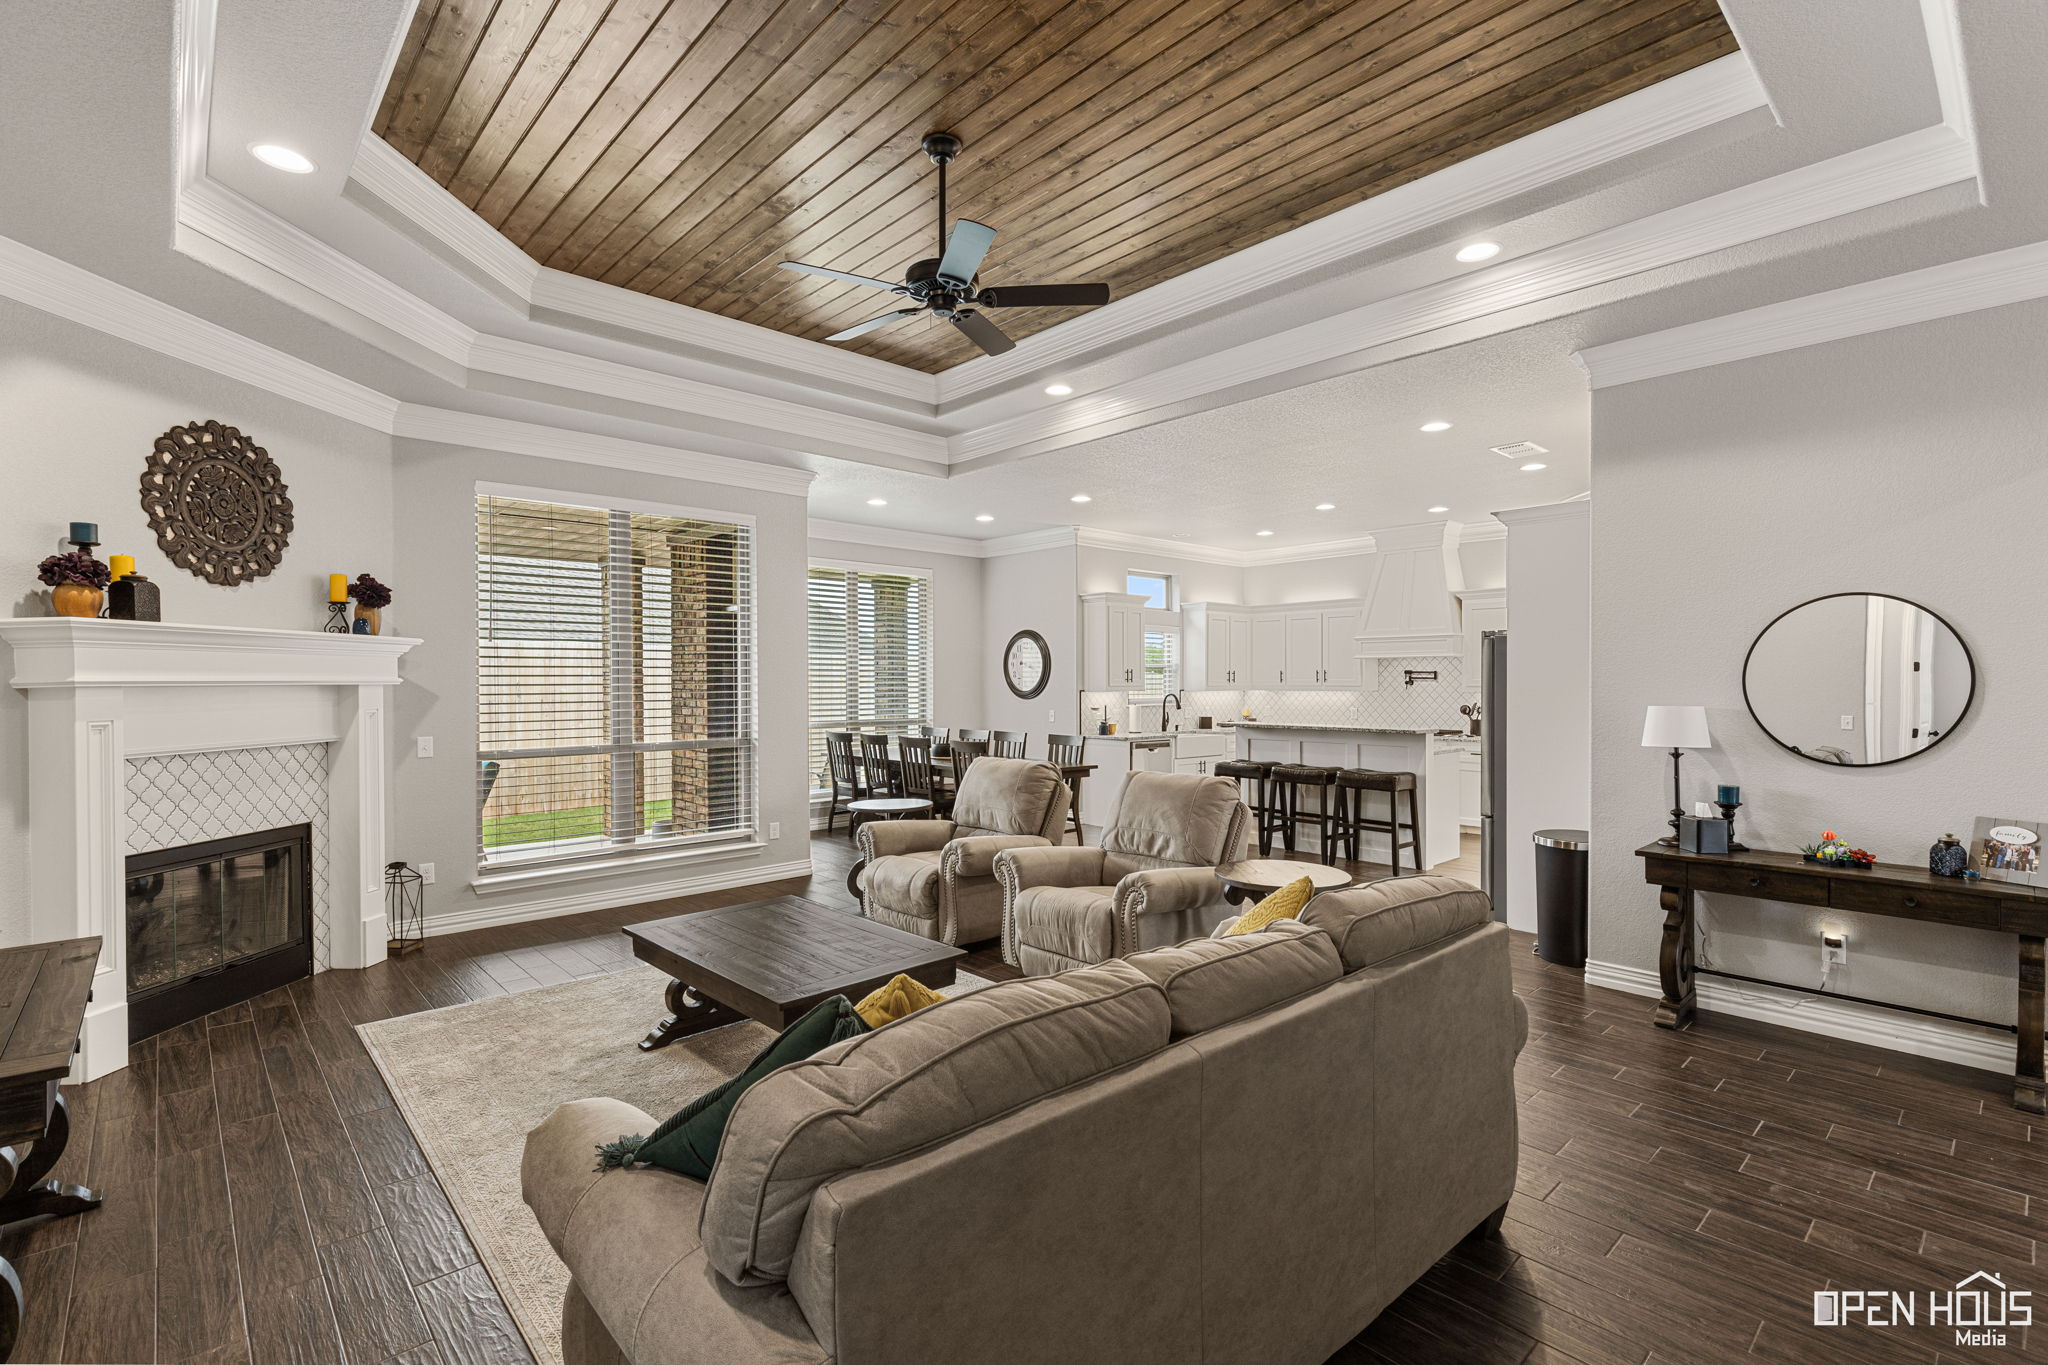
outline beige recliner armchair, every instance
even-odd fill
[[[870,822],[856,836],[863,862],[855,874],[864,915],[880,923],[954,945],[996,938],[1002,931],[1003,897],[991,863],[1003,850],[1051,845],[1061,838],[1072,794],[1056,767],[1041,762],[985,757],[973,761],[960,785],[950,819]]]
[[[1232,911],[1213,867],[1245,856],[1251,817],[1233,780],[1212,776],[1135,772],[1128,775],[1105,820],[1100,847],[1018,848],[995,855],[995,871],[1003,887],[1003,954],[1006,961],[1038,976],[1204,935]]]

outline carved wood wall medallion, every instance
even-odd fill
[[[173,428],[157,438],[140,481],[141,503],[161,550],[177,565],[217,585],[234,585],[268,575],[280,562],[294,524],[293,507],[278,467],[265,450],[234,427],[210,420]]]

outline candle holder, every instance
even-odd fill
[[[1734,821],[1734,813],[1744,804],[1738,801],[1726,802],[1716,800],[1714,803],[1720,810],[1722,818],[1728,821],[1730,834],[1728,852],[1737,853],[1749,851],[1748,847],[1733,837]]]
[[[348,603],[344,602],[328,602],[328,619],[321,629],[326,633],[350,634],[351,629],[348,617]]]

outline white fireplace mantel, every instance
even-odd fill
[[[329,743],[329,933],[332,966],[358,968],[383,960],[386,936],[383,903],[387,689],[401,682],[397,663],[417,639],[269,629],[71,618],[0,619],[0,636],[13,650],[12,685],[28,696],[28,794],[30,810],[30,931],[36,941],[96,935],[104,940],[75,1077],[88,1080],[125,1066],[128,1042],[124,881],[126,763],[131,757],[310,743]]]

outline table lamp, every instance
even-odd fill
[[[1684,750],[1709,748],[1712,744],[1705,709],[1700,706],[1649,705],[1646,709],[1646,717],[1641,741],[1642,747],[1663,748],[1668,746],[1673,765],[1673,805],[1670,822],[1672,834],[1656,842],[1674,847],[1679,843],[1678,834],[1684,812],[1680,792],[1680,762]]]

